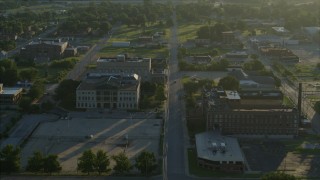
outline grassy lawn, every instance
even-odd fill
[[[38,72],[36,79],[33,81],[42,81],[46,83],[55,83],[60,81],[61,80],[68,74],[69,70],[64,68],[53,68],[49,66],[51,65],[47,65],[44,63],[42,64],[38,64],[34,66],[36,67],[19,67],[18,65],[18,72],[29,69],[33,68],[37,70]],[[82,56],[78,56],[80,57],[73,57],[67,58],[64,60],[71,59],[75,59],[80,60]]]
[[[299,139],[296,139],[284,141],[283,142],[285,146],[285,148],[287,152],[291,152],[299,154],[316,155],[320,155],[320,149],[306,149],[302,148],[302,144],[305,143],[319,143],[320,136],[318,135],[307,135],[299,137]]]
[[[204,24],[198,23],[182,23],[184,24],[180,24],[178,28],[178,32],[179,40],[181,43],[185,42],[189,39],[195,39],[197,36],[196,31],[197,33],[197,31],[200,27],[204,26]]]
[[[165,58],[168,56],[168,50],[166,47],[158,48],[147,48],[141,47],[143,48],[137,47],[122,48],[114,47],[104,47],[98,54],[98,56],[103,57],[113,57],[117,55],[126,53],[130,56],[128,57],[144,57],[157,58],[155,57],[162,58],[160,57]]]
[[[188,149],[188,155],[189,169],[189,173],[196,176],[203,177],[224,177],[243,178],[256,178],[260,177],[260,174],[233,174],[220,172],[216,172],[212,171],[202,168],[197,165],[197,159],[196,150],[194,149]]]
[[[88,37],[86,38],[82,38],[80,43],[79,41],[79,45],[82,45],[91,46],[96,43],[98,43],[101,38],[102,37]]]
[[[112,42],[123,41],[133,41],[137,40],[140,36],[145,35],[152,35],[157,32],[161,32],[165,31],[166,33],[166,34],[163,38],[167,40],[169,39],[169,29],[164,27],[161,27],[157,25],[154,25],[148,26],[144,28],[136,26],[131,26],[129,27],[125,25],[122,25],[112,36],[112,37],[109,42],[108,45],[112,43]]]
[[[293,102],[289,97],[285,96],[283,98],[283,105],[287,106],[285,107],[289,107],[293,108],[294,107],[294,103]]]
[[[50,11],[66,9],[67,8],[51,4],[38,4],[40,5],[27,6],[29,7],[25,6],[22,6],[18,8],[6,10],[6,12],[10,14],[10,13],[14,13],[26,11],[30,10],[31,11],[37,13],[41,13],[46,11]]]

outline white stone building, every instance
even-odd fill
[[[91,73],[93,74],[88,74],[87,78],[79,85],[76,91],[76,108],[94,108],[117,109],[138,109],[140,94],[140,77],[136,74],[111,74],[95,73]]]

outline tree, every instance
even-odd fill
[[[239,88],[239,81],[233,76],[227,76],[219,80],[218,86],[222,86],[225,90],[238,90]]]
[[[250,61],[249,61],[245,63],[244,64],[243,66],[245,70],[249,70],[254,71],[264,70],[265,68],[264,66],[259,60],[255,59]]]
[[[170,18],[169,17],[166,21],[166,25],[169,27],[172,27],[174,24],[172,19]]]
[[[8,145],[7,145],[1,150],[0,155],[0,168],[1,172],[4,172],[9,174],[13,172],[18,172],[20,168],[20,152],[21,154],[20,148],[16,147],[17,148],[12,147],[14,146],[10,144]]]
[[[229,66],[230,63],[229,62],[227,59],[221,59],[219,62],[220,68],[224,70],[225,69]]]
[[[158,85],[156,89],[155,95],[155,99],[159,101],[164,101],[166,98],[164,94],[164,87],[162,85]]]
[[[44,159],[43,154],[39,151],[37,151],[33,153],[33,156],[28,159],[28,163],[26,167],[26,170],[32,172],[39,172],[43,171],[44,165]]]
[[[113,169],[114,170],[116,174],[118,174],[122,175],[129,172],[132,168],[131,162],[130,161],[124,152],[122,152],[117,155],[112,156],[113,160],[117,163],[116,164]]]
[[[61,167],[59,161],[57,160],[58,158],[58,156],[53,154],[48,155],[44,160],[44,164],[43,166],[44,168],[44,172],[49,173],[50,175],[54,172],[60,172],[62,168]]]
[[[38,71],[36,69],[32,68],[28,69],[27,69],[20,71],[19,75],[21,80],[25,80],[32,81],[37,77]]]
[[[95,154],[93,153],[91,149],[84,151],[81,157],[77,159],[79,160],[77,167],[78,165],[77,169],[84,173],[90,174],[90,172],[94,172],[94,168],[95,162],[94,162],[96,158]]]
[[[26,112],[29,111],[31,103],[32,103],[32,101],[30,97],[22,97],[22,98],[19,103],[19,107],[24,111]]]
[[[318,113],[320,114],[320,101],[317,101],[314,106],[314,110]]]
[[[71,80],[69,79],[70,80],[65,80],[60,83],[58,87],[55,91],[55,97],[57,100],[61,100],[61,104],[63,107],[70,108],[74,107],[76,102],[76,89],[78,86],[80,82],[78,81]]]
[[[100,30],[104,32],[102,33],[106,33],[111,30],[112,26],[109,22],[103,22],[105,23],[101,23],[100,26]]]
[[[35,83],[34,83],[30,89],[28,95],[32,98],[30,99],[35,99],[41,97],[45,91],[45,88],[42,82],[37,82]]]
[[[109,165],[110,165],[110,161],[106,153],[107,152],[101,151],[103,150],[98,150],[98,153],[97,151],[96,156],[94,162],[94,166],[96,171],[98,171],[99,175],[103,172],[107,172],[111,169],[108,169]]]
[[[7,59],[3,59],[5,60],[1,60],[0,63],[1,72],[0,81],[2,83],[6,86],[11,86],[15,85],[18,80],[18,73],[16,64],[13,60]]]
[[[135,166],[136,168],[140,170],[141,174],[149,175],[148,174],[148,173],[152,173],[156,168],[157,167],[156,160],[154,153],[152,152],[143,151],[135,160],[136,161]]]
[[[284,172],[272,172],[267,174],[266,174],[262,176],[261,180],[297,180],[297,178],[295,176],[283,173]]]

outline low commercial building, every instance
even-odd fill
[[[269,76],[263,76],[251,74],[247,72],[245,72],[241,69],[237,69],[230,71],[228,74],[231,76],[235,77],[239,82],[240,89],[243,91],[272,91],[276,90],[275,81],[273,77]]]
[[[19,102],[22,97],[22,88],[15,88],[3,87],[3,84],[0,84],[0,104],[3,105],[15,105]]]
[[[296,63],[300,61],[300,58],[296,55],[290,50],[286,48],[276,47],[278,48],[270,47],[262,47],[259,49],[261,54],[273,58],[282,62],[292,62]]]
[[[139,102],[140,96],[140,77],[136,74],[113,74],[93,73],[87,75],[86,79],[77,87],[76,94],[76,108],[84,108],[88,109],[93,108],[118,109],[138,109]]]
[[[245,168],[244,158],[238,142],[236,138],[222,136],[218,133],[213,131],[201,133],[195,135],[196,143],[197,156],[197,160],[198,166],[211,170],[216,171],[239,173],[243,172]]]
[[[205,91],[204,100],[203,102],[207,119],[207,130],[219,130],[222,134],[229,135],[246,136],[269,137],[293,137],[298,135],[299,121],[299,115],[298,110],[282,106],[281,101],[283,96],[276,93],[266,93],[261,95],[256,93],[244,93],[246,92],[239,93],[236,91],[225,91],[220,88],[213,88],[213,89]]]
[[[69,52],[65,53],[68,46],[68,42],[61,41],[61,39],[40,39],[39,41],[28,43],[25,47],[21,49],[20,54],[23,58],[41,60],[39,59],[47,60],[51,60],[60,59],[65,57],[69,57],[75,54],[75,49],[68,49],[67,51]]]
[[[125,55],[117,55],[117,57],[100,57],[97,61],[97,71],[103,73],[115,73],[119,74],[124,73],[135,73],[139,75],[143,81],[149,81],[151,78],[151,58],[129,58]]]
[[[126,56],[128,55],[118,55],[115,57],[100,57],[97,61],[97,68],[93,71],[100,73],[111,73],[121,74],[134,73],[140,76],[142,81],[148,81],[162,83],[166,82],[167,78],[166,64],[166,60],[164,59],[139,58],[130,58]]]
[[[234,32],[232,31],[224,31],[226,32],[222,32],[222,42],[225,44],[231,44],[235,43],[236,39],[235,38]]]

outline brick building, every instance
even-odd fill
[[[299,116],[298,115],[298,110],[285,107],[282,106],[282,95],[271,93],[266,93],[262,95],[257,95],[257,93],[251,93],[243,94],[246,92],[239,93],[236,91],[225,91],[216,87],[214,89],[206,91],[204,97],[204,104],[207,121],[207,130],[220,130],[222,134],[231,135],[252,135],[264,137],[271,137],[275,136],[292,137],[298,135]]]
[[[76,50],[74,48],[70,48],[67,50],[68,44],[68,42],[64,42],[59,39],[48,40],[44,39],[45,40],[41,40],[27,44],[24,48],[21,49],[20,54],[23,58],[32,59],[37,59],[52,60],[61,59],[67,57],[73,56],[76,54]],[[66,54],[66,49],[68,52]]]

